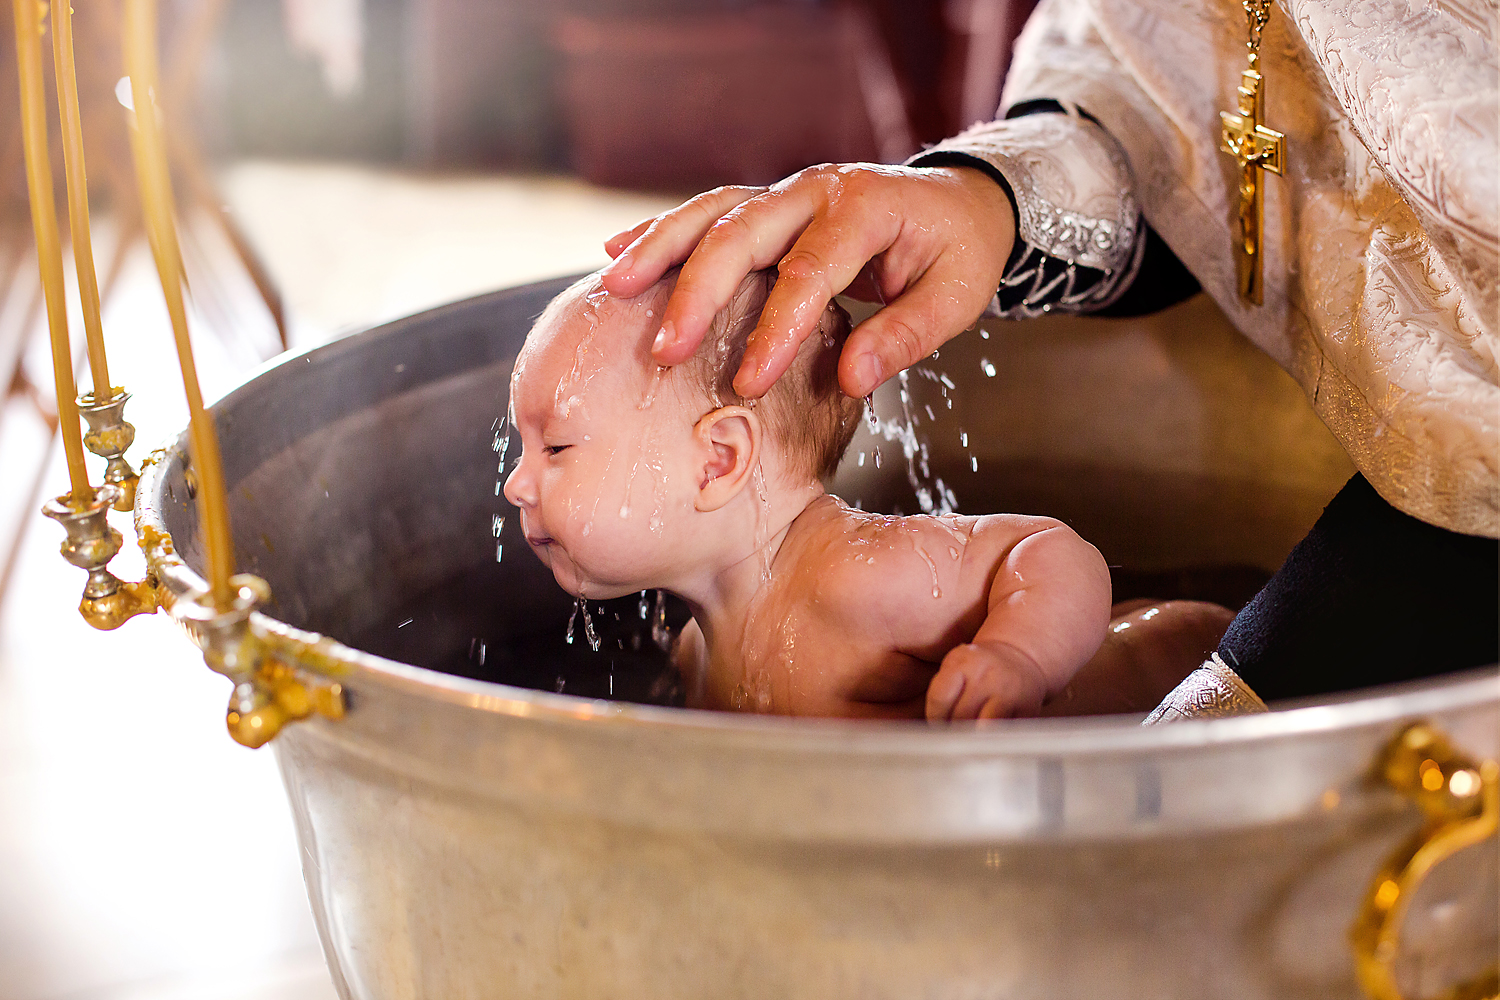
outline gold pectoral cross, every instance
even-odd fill
[[[1262,263],[1263,205],[1264,198],[1261,171],[1268,170],[1280,176],[1284,171],[1285,135],[1264,125],[1264,79],[1258,70],[1260,34],[1268,15],[1269,1],[1244,0],[1251,21],[1250,66],[1243,74],[1238,93],[1238,106],[1235,112],[1221,112],[1222,126],[1221,150],[1233,156],[1240,168],[1239,205],[1240,238],[1236,246],[1236,256],[1239,292],[1243,299],[1256,305],[1263,303]]]

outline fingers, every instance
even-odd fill
[[[710,228],[685,264],[664,314],[665,340],[652,350],[660,364],[675,364],[691,355],[716,314],[729,304],[744,277],[755,270],[779,264],[804,237],[830,225],[829,190],[837,181],[818,168],[812,168],[733,208]],[[796,323],[806,310],[795,307],[786,293],[776,294],[787,274],[783,269],[762,313],[759,329],[767,324],[767,313]],[[749,349],[741,374],[763,368],[768,371],[763,383],[767,388],[785,368],[770,369],[771,357],[754,356]],[[793,355],[797,344],[778,340],[773,356],[779,358],[789,345]],[[742,387],[736,382],[737,390],[751,399],[763,394],[747,384]],[[826,296],[813,316],[812,324],[827,301]],[[751,333],[750,346],[755,345],[759,334]]]
[[[802,342],[813,332],[831,299],[865,274],[868,262],[891,245],[900,227],[890,213],[863,218],[847,218],[861,211],[858,205],[851,211],[836,204],[810,222],[778,264],[778,275],[756,328],[750,335],[741,367],[733,383],[737,392],[748,399],[763,396],[792,363]]]
[[[1045,694],[1044,687],[1037,683],[1038,676],[1024,657],[999,655],[995,649],[972,643],[957,647],[945,657],[938,673],[929,685],[926,712],[929,721],[985,720],[1035,716],[1040,710]]]
[[[656,220],[656,215],[643,220],[632,227],[606,240],[604,246],[606,251],[611,258],[616,258],[632,243],[641,237]]]
[[[930,721],[946,721],[952,718],[953,709],[963,692],[966,679],[961,670],[956,668],[950,668],[946,659],[943,666],[929,684],[926,701],[926,718]]]
[[[862,323],[849,336],[840,359],[839,382],[845,394],[856,399],[868,395],[885,380],[922,359],[975,322],[989,302],[994,290],[984,286],[976,287],[957,275],[952,261],[941,260],[896,299]]]
[[[606,241],[606,249],[615,259],[602,273],[603,283],[610,294],[626,297],[634,296],[656,282],[672,267],[686,260],[710,228],[727,212],[764,189],[739,186],[726,186],[702,193],[674,209],[652,219],[646,220]]]

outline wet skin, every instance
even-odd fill
[[[903,715],[938,720],[1035,715],[1099,649],[1110,614],[1110,576],[1098,551],[1056,520],[1016,515],[887,517],[852,511],[807,477],[795,475],[751,407],[713,405],[676,369],[658,371],[649,354],[668,289],[659,285],[628,301],[600,293],[598,284],[574,288],[537,323],[518,361],[512,383],[513,426],[520,436],[523,454],[504,491],[519,510],[527,540],[568,592],[597,599],[662,587],[686,599],[698,627],[685,635],[678,656],[694,703],[712,707],[816,715]]]

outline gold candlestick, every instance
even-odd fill
[[[173,196],[157,98],[156,3],[152,0],[127,0],[124,21],[124,54],[132,89],[134,110],[131,140],[148,239],[161,281],[178,354],[189,410],[192,453],[199,485],[197,500],[207,553],[211,599],[217,607],[227,611],[236,596],[230,582],[233,554],[219,446],[212,422],[203,405],[187,324],[182,293],[181,257],[173,220]]]
[[[87,186],[73,47],[70,4],[63,0],[52,7],[53,50],[73,251],[93,384],[93,402],[100,404],[108,402],[114,394],[110,381],[100,318],[100,302],[91,243]]]
[[[31,212],[49,328],[59,425],[72,489],[68,501],[80,509],[92,502],[94,494],[86,475],[68,329],[61,254],[49,159],[40,40],[43,29],[38,18],[42,7],[34,0],[13,0],[21,105],[23,147]]]
[[[104,481],[121,487],[114,508],[123,511],[132,509],[138,477],[123,455],[135,437],[135,428],[123,418],[123,407],[130,394],[111,384],[102,330],[100,301],[92,249],[87,183],[72,36],[72,9],[66,2],[53,7],[53,48],[73,251],[93,384],[93,393],[79,398],[79,406],[91,429],[83,437],[84,446],[107,461]]]

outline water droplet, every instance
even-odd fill
[[[652,629],[652,641],[664,652],[669,651],[672,643],[672,636],[666,622],[666,595],[664,590],[656,590]]]
[[[865,454],[862,450],[858,455],[857,463],[858,467],[863,467],[865,463]]]
[[[574,635],[575,623],[579,609],[582,605],[581,598],[575,599],[575,605],[568,622],[565,637],[566,643],[571,645],[574,640]]]
[[[594,628],[593,622],[585,602],[580,598],[577,606],[582,612],[582,616],[585,636],[592,651],[596,652],[600,649],[601,642]]]
[[[962,447],[967,448],[968,446],[968,435],[966,431],[960,431],[960,443]]]
[[[989,332],[985,329],[981,327],[979,331],[982,339],[989,340]]]
[[[981,359],[980,368],[986,376],[993,378],[996,374],[996,366],[987,359]]]
[[[639,596],[638,609],[639,618],[644,621],[647,617],[648,610],[647,591],[642,589]]]

